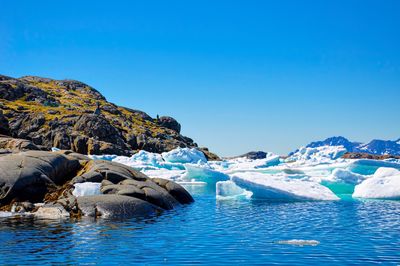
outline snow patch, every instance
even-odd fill
[[[72,193],[75,197],[85,196],[98,195],[102,193],[100,191],[101,183],[87,182],[83,182],[85,183],[78,183],[74,184],[74,189]]]

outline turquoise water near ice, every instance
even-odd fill
[[[99,264],[103,265],[118,264],[174,265],[181,264],[209,264],[216,265],[239,264],[263,264],[330,265],[341,264],[364,265],[379,263],[386,265],[400,265],[400,201],[363,201],[345,200],[333,202],[270,203],[266,201],[216,201],[214,192],[198,188],[190,190],[194,193],[196,203],[171,211],[165,212],[161,215],[142,219],[114,220],[83,220],[76,222],[42,221],[7,219],[0,219],[0,264]],[[280,244],[276,242],[290,239],[316,240],[321,243],[316,246],[300,246]]]

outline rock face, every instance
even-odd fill
[[[16,79],[5,76],[0,76],[0,133],[16,138],[31,140],[33,144],[49,148],[54,147],[70,150],[85,154],[106,154],[129,155],[138,150],[145,150],[159,153],[169,151],[178,147],[197,147],[193,140],[180,134],[181,126],[174,118],[165,116],[155,120],[145,113],[140,111],[118,106],[109,102],[95,89],[81,82],[70,80],[56,80],[29,76]]]
[[[181,129],[181,126],[174,118],[166,116],[162,116],[164,117],[160,117],[157,122],[160,126],[167,128],[168,128],[175,131],[175,132],[180,133]]]
[[[102,160],[94,161],[83,155],[70,151],[49,152],[45,151],[22,151],[24,152],[7,153],[0,156],[0,209],[10,211],[12,207],[27,211],[33,203],[46,203],[35,211],[40,218],[60,218],[68,216],[78,217],[83,216],[102,217],[141,216],[172,209],[182,204],[193,203],[193,199],[185,189],[172,181],[157,178],[153,179],[125,165]],[[86,182],[101,183],[101,194],[78,197],[73,195],[74,184]]]

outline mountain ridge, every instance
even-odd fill
[[[321,141],[315,141],[308,144],[305,147],[313,148],[323,146],[344,146],[348,152],[361,153],[365,153],[375,155],[393,155],[397,156],[400,155],[400,139],[394,140],[386,140],[374,139],[367,143],[353,142],[342,136],[334,136]]]

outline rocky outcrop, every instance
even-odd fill
[[[83,216],[104,217],[146,215],[165,210],[169,210],[181,205],[190,203],[194,200],[185,189],[172,181],[157,178],[153,179],[127,166],[113,162],[100,160],[96,161],[72,151],[60,151],[56,152],[40,151],[25,151],[21,152],[11,152],[0,156],[0,209],[10,211],[11,209],[22,212],[31,211],[43,218],[79,217]],[[73,192],[78,183],[86,182],[98,183],[101,188],[101,195],[74,196]],[[44,206],[37,208],[33,207],[35,203],[44,203]]]
[[[0,149],[9,150],[9,152],[16,151],[36,150],[40,150],[43,148],[31,143],[33,142],[28,140],[22,139],[17,139],[2,135],[0,135]]]
[[[57,80],[28,76],[17,79],[5,76],[0,76],[0,134],[5,134],[15,138],[29,139],[33,144],[43,146],[49,149],[53,147],[70,150],[85,154],[106,154],[129,155],[139,150],[145,150],[159,153],[169,151],[178,147],[197,147],[196,143],[191,139],[180,134],[181,126],[174,118],[165,116],[158,119],[153,119],[144,112],[115,105],[109,102],[95,89],[81,82],[70,80]]]
[[[7,118],[3,115],[3,111],[1,109],[0,111],[0,134],[6,135],[10,134],[10,131],[8,122]]]
[[[180,133],[181,129],[181,125],[173,118],[168,116],[164,116],[157,119],[157,123],[161,126],[172,130],[178,133]]]

